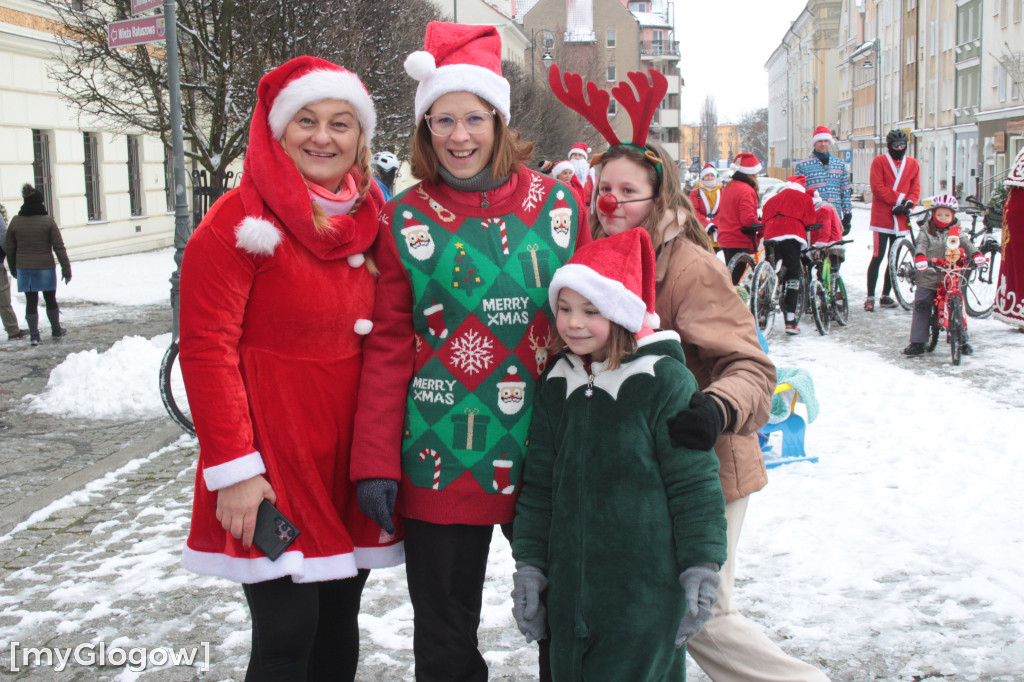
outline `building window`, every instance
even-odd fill
[[[83,132],[85,158],[84,163],[84,168],[88,221],[98,221],[102,219],[99,165],[99,152],[98,135],[94,133]]]
[[[629,10],[633,12],[645,12],[649,11],[649,4],[646,2],[629,2]]]
[[[609,103],[608,113],[608,117],[612,117],[616,115],[617,111],[617,103],[615,99],[611,99]]]
[[[608,29],[606,32],[606,47],[611,48],[616,47],[616,33],[615,29]]]
[[[607,66],[607,82],[616,82],[616,68],[615,64],[611,64]]]
[[[43,195],[46,208],[51,216],[56,216],[52,195],[52,169],[50,149],[51,149],[50,132],[33,129],[32,133],[33,139],[33,177],[34,187]]]
[[[127,165],[130,206],[131,216],[143,216],[144,212],[142,204],[141,175],[141,166],[138,136],[127,136],[127,150],[128,154]]]

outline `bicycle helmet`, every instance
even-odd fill
[[[953,195],[946,193],[933,197],[930,204],[930,208],[933,210],[939,208],[949,208],[955,212],[959,210],[959,205],[957,200]]]
[[[385,171],[397,170],[399,166],[399,161],[393,153],[389,152],[376,152],[372,158],[372,163],[378,167]]]
[[[894,129],[889,132],[886,137],[886,143],[889,148],[901,144],[905,146],[908,144],[909,140],[907,133],[901,129]]]

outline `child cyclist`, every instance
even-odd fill
[[[935,269],[929,267],[933,260],[946,259],[947,247],[952,247],[953,252],[959,254],[958,262],[972,261],[976,266],[985,263],[985,257],[970,240],[959,240],[960,226],[955,214],[958,209],[958,200],[950,194],[941,194],[931,201],[931,217],[918,235],[915,248],[916,285],[909,345],[903,349],[902,354],[909,356],[923,355],[928,337],[931,309],[944,275]],[[963,354],[969,355],[974,351],[967,340],[966,325],[961,348]]]
[[[652,330],[659,324],[654,310],[655,258],[649,234],[641,227],[583,246],[553,277],[548,291],[558,334],[552,351],[560,353],[537,387],[522,489],[514,525],[513,614],[527,640],[544,638],[550,625],[552,675],[555,680],[685,680],[685,642],[711,618],[719,584],[718,568],[726,559],[725,505],[714,451],[674,445],[668,421],[687,408],[698,390],[694,375],[686,368],[678,333]]]

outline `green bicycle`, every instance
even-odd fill
[[[822,246],[812,247],[807,250],[808,256],[814,261],[818,279],[812,286],[813,303],[811,309],[817,331],[823,336],[829,332],[832,319],[842,326],[847,326],[849,314],[848,296],[842,277],[838,272],[833,274],[829,248],[844,245],[854,240],[846,239]]]

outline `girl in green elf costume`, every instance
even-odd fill
[[[668,420],[687,408],[698,384],[686,367],[677,333],[653,330],[659,325],[654,309],[655,258],[649,235],[640,227],[583,246],[553,277],[548,296],[556,315],[558,359],[542,378],[536,394],[522,493],[517,503],[513,547],[517,570],[514,576],[513,615],[528,641],[550,636],[551,667],[554,680],[685,680],[685,643],[710,617],[719,582],[718,570],[726,558],[725,503],[714,452],[673,445]]]

